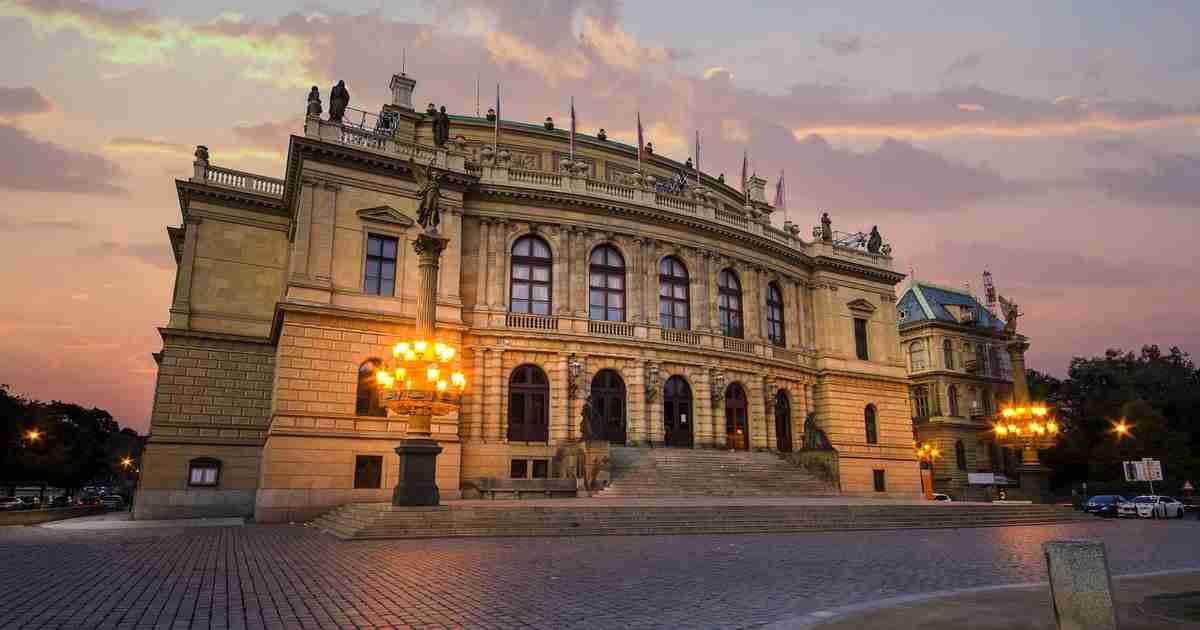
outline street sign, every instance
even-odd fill
[[[1161,463],[1159,460],[1149,459],[1143,459],[1146,469],[1146,479],[1150,481],[1163,481],[1163,473]]]
[[[1146,481],[1146,473],[1144,463],[1139,461],[1126,461],[1122,464],[1126,482]]]

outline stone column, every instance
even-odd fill
[[[650,400],[646,390],[646,377],[647,367],[641,362],[633,363],[626,386],[626,436],[628,445],[639,445],[643,439],[642,435],[644,427],[644,414],[646,407]]]
[[[472,395],[469,422],[464,433],[469,441],[486,441],[483,422],[484,401],[486,392],[485,369],[484,363],[486,350],[476,345],[472,350],[472,360],[473,370],[471,375]]]
[[[491,306],[488,296],[491,286],[500,282],[496,277],[496,273],[493,267],[491,244],[491,233],[494,220],[488,217],[480,217],[478,251],[478,259],[480,267],[478,274],[475,309],[489,311]]]
[[[173,298],[171,306],[168,327],[172,328],[185,329],[190,328],[190,296],[197,245],[199,226],[202,222],[201,218],[188,216],[184,222],[184,246],[177,272]]]
[[[490,230],[492,242],[489,264],[491,268],[489,275],[490,282],[487,287],[488,301],[493,310],[508,311],[505,302],[507,278],[509,273],[507,239],[509,222],[505,219],[497,219]]]
[[[588,272],[588,250],[590,243],[591,231],[580,228],[572,238],[573,248],[568,254],[574,258],[575,273],[572,280],[573,288],[572,294],[573,306],[573,316],[581,318],[588,318],[589,295],[588,290],[589,283]]]
[[[499,443],[504,441],[504,434],[502,430],[501,412],[503,405],[502,379],[503,349],[487,349],[484,353],[484,371],[482,378],[485,382],[485,396],[483,414],[483,424],[485,441]]]
[[[705,311],[707,322],[708,330],[716,334],[720,332],[719,315],[718,284],[718,275],[725,265],[725,259],[719,255],[713,255],[709,261],[710,265],[705,271],[705,279],[707,290],[707,303]]]
[[[301,179],[300,197],[297,203],[297,212],[294,221],[293,241],[291,245],[289,274],[293,280],[304,279],[310,276],[308,266],[311,236],[313,210],[316,182],[308,179]]]
[[[642,292],[645,318],[648,325],[659,323],[657,294],[658,288],[658,258],[656,250],[657,240],[650,238],[642,239],[643,259],[645,263],[642,270],[643,282]]]
[[[649,274],[645,268],[644,238],[634,237],[630,240],[629,253],[631,258],[627,262],[626,272],[627,320],[635,324],[649,323],[649,319],[646,309],[646,291],[645,286],[648,280]]]
[[[567,226],[560,230],[560,257],[554,261],[553,269],[556,275],[553,284],[555,293],[554,297],[555,305],[551,313],[567,315],[574,315],[574,286],[577,282],[576,276],[578,271],[573,250],[573,228]]]

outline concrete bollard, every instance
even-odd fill
[[[1077,539],[1073,540],[1052,540],[1043,543],[1056,625],[1059,630],[1116,630],[1117,626],[1109,569],[1107,563],[1104,544],[1098,540]]]

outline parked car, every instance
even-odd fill
[[[117,510],[124,509],[125,503],[122,497],[116,494],[106,494],[99,499],[101,505],[105,508],[111,510]]]
[[[1114,517],[1118,516],[1118,507],[1120,503],[1129,501],[1127,498],[1119,495],[1099,495],[1089,498],[1083,505],[1083,512],[1100,516],[1109,516]]]
[[[23,506],[19,509],[38,509],[41,505],[41,501],[39,497],[31,496],[24,497],[20,497]]]
[[[1184,505],[1174,498],[1156,495],[1143,495],[1118,505],[1118,516],[1137,516],[1143,518],[1184,518]]]
[[[83,506],[96,507],[100,506],[100,501],[99,497],[92,495],[81,495],[78,500],[78,505]]]
[[[0,511],[8,511],[22,509],[23,503],[17,497],[0,497]]]
[[[935,502],[950,502],[954,500],[948,495],[940,493],[933,493],[931,500]]]
[[[49,506],[55,508],[64,507],[68,507],[71,503],[70,499],[65,495],[60,495],[52,498],[49,503]]]

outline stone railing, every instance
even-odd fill
[[[695,202],[679,196],[656,192],[655,195],[655,204],[661,207],[665,207],[688,214],[693,215],[697,215],[697,205]]]
[[[630,187],[611,183],[599,180],[588,179],[586,182],[586,189],[589,194],[600,194],[630,200],[635,199],[635,189]]]
[[[862,249],[840,245],[833,243],[816,240],[808,244],[811,252],[815,257],[822,255],[877,267],[892,269],[893,265],[893,258],[889,255],[878,253],[872,253]]]
[[[557,317],[517,313],[508,313],[506,319],[506,326],[512,328],[519,328],[545,330],[557,330],[559,327],[559,321]]]
[[[591,334],[598,334],[610,336],[630,337],[634,337],[635,333],[635,326],[629,323],[594,320],[588,320],[588,332]]]
[[[241,190],[267,196],[282,198],[284,190],[283,180],[279,179],[212,165],[206,160],[197,159],[194,163],[194,174],[191,181],[200,182],[222,187]]]
[[[343,145],[351,146],[405,160],[411,159],[424,165],[432,163],[436,167],[466,173],[466,152],[449,144],[445,147],[434,147],[403,141],[390,134],[378,132],[372,129],[332,122],[315,117],[307,117],[305,125],[305,133],[306,137]]]
[[[792,362],[799,362],[801,354],[798,351],[772,346],[772,357],[777,360]]]
[[[748,228],[749,224],[749,220],[746,216],[732,212],[718,206],[715,210],[715,215],[717,219],[723,222],[735,225],[744,229]]]
[[[701,345],[701,338],[699,334],[689,330],[679,329],[661,328],[661,339],[668,342],[686,345],[695,346]]]
[[[754,346],[753,342],[735,338],[727,337],[723,337],[723,350],[749,353],[754,353]]]
[[[563,176],[559,174],[536,171],[530,171],[515,169],[509,169],[509,174],[510,182],[514,183],[556,188],[562,186],[562,182]]]

